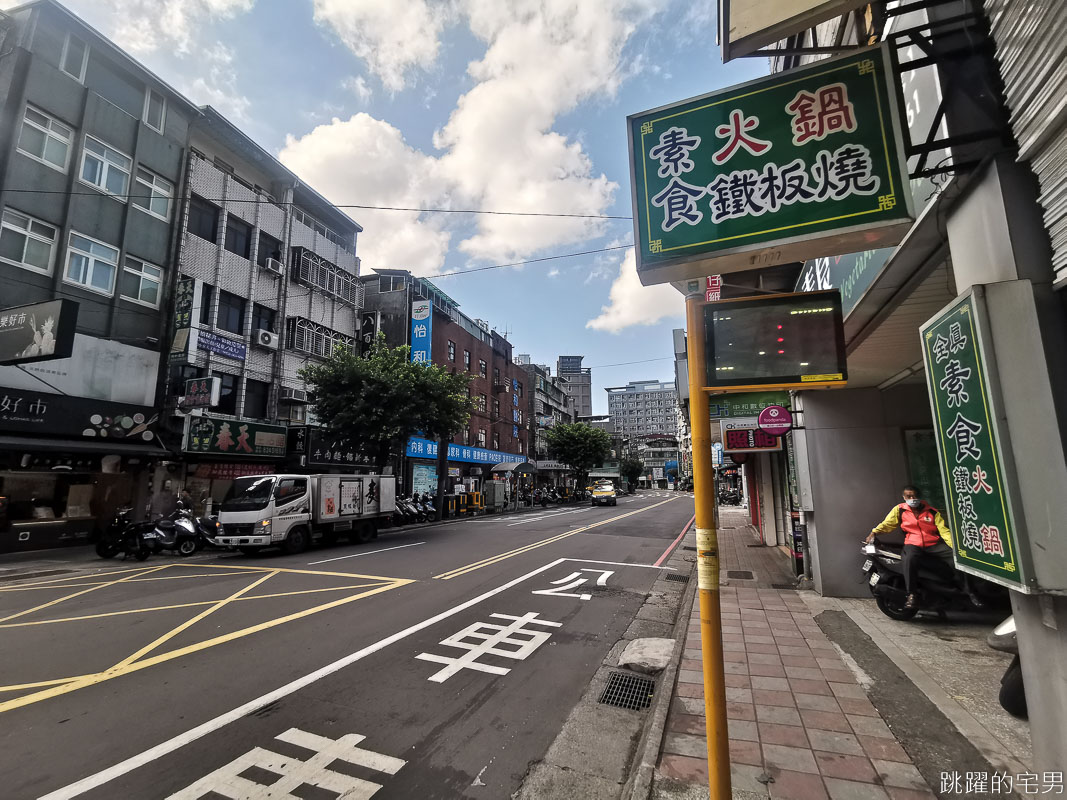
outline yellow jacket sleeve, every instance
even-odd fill
[[[952,535],[940,511],[936,511],[934,519],[937,528],[942,539],[949,547],[953,547],[953,540]]]
[[[872,533],[887,533],[891,532],[900,526],[901,518],[901,512],[898,506],[894,506],[884,520],[872,530]]]

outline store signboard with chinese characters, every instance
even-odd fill
[[[723,419],[719,421],[722,439],[723,451],[728,454],[754,452],[773,452],[782,450],[782,438],[767,433],[759,428],[758,417],[746,417],[745,418]]]
[[[147,444],[156,442],[155,428],[159,415],[150,407],[5,388],[0,388],[0,431],[44,437],[64,437],[82,440],[98,440],[105,451],[107,443]]]
[[[791,70],[628,117],[637,266],[641,283],[648,285],[736,272],[897,244],[914,219],[900,132],[900,117],[885,45]]]
[[[199,317],[198,309],[200,294],[198,290],[198,281],[192,278],[184,278],[177,281],[174,297],[175,313],[172,324],[172,341],[169,359],[171,363],[186,363],[197,348],[197,335],[199,331],[195,326]]]
[[[825,21],[848,14],[852,10],[866,5],[866,0],[718,0],[718,38],[723,64],[733,59],[750,55],[761,48],[805,31]]]
[[[1024,592],[1032,591],[1029,551],[1013,508],[1015,497],[1015,474],[1007,458],[999,399],[987,353],[988,329],[983,298],[968,292],[921,327],[922,344],[947,507],[944,511],[954,538],[954,555],[957,568]]]
[[[765,391],[742,392],[719,395],[710,395],[709,400],[710,415],[712,419],[727,417],[756,416],[765,408],[774,405],[791,408],[789,391],[769,390]]]
[[[67,358],[72,355],[79,304],[70,300],[62,299],[40,303],[0,309],[0,364],[12,365]]]
[[[495,465],[508,462],[524,462],[528,460],[526,456],[464,445],[449,444],[448,451],[448,461]],[[404,454],[409,458],[436,459],[438,454],[438,443],[418,437],[410,437]]]
[[[212,353],[235,360],[245,361],[247,353],[247,347],[245,343],[205,330],[199,330],[196,339],[196,349]]]
[[[221,377],[210,377],[189,379],[185,381],[185,389],[181,404],[182,410],[197,408],[206,408],[218,405],[221,392]]]
[[[225,419],[205,415],[198,417],[189,417],[183,450],[190,453],[247,457],[282,458],[286,453],[286,427],[256,423],[238,419]]]
[[[376,311],[363,311],[360,316],[360,324],[359,351],[361,356],[365,356],[369,351],[380,329],[380,312]]]
[[[416,363],[431,363],[432,311],[430,300],[414,300],[411,307],[411,360]]]
[[[288,431],[288,453],[292,456],[305,456],[304,464],[308,466],[368,467],[373,463],[371,457],[348,442],[331,435],[323,428],[312,426],[289,426]]]

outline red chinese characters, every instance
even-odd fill
[[[718,126],[715,130],[716,137],[728,139],[727,143],[718,151],[712,155],[712,160],[718,166],[729,160],[736,151],[738,147],[742,147],[751,154],[758,156],[771,149],[771,142],[758,139],[746,133],[756,128],[759,124],[759,120],[756,116],[746,117],[741,110],[735,109],[729,115],[730,124]]]
[[[855,114],[852,103],[848,99],[845,84],[836,83],[819,88],[814,95],[802,89],[786,107],[786,111],[792,115],[793,141],[794,145],[800,145],[810,140],[820,141],[830,134],[840,132],[852,132],[856,130]]]

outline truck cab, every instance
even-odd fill
[[[278,474],[240,477],[235,480],[220,507],[219,519],[223,532],[215,540],[216,545],[235,546],[248,555],[257,552],[264,547],[281,544],[287,551],[301,552],[311,540],[312,504],[310,476]]]

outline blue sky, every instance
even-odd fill
[[[100,0],[66,0],[71,9],[198,103],[211,103],[329,199],[339,204],[591,215],[587,219],[349,210],[365,230],[357,244],[363,270],[404,267],[424,276],[632,243],[632,223],[592,217],[631,214],[625,115],[751,79],[767,71],[763,59],[721,65],[715,43],[714,0]],[[603,388],[639,379],[672,379],[670,329],[683,326],[681,295],[669,287],[640,287],[630,250],[626,249],[435,280],[469,314],[507,332],[517,351],[554,366],[558,354],[583,354],[594,371],[594,412],[607,411]],[[603,365],[663,358],[616,368]]]

